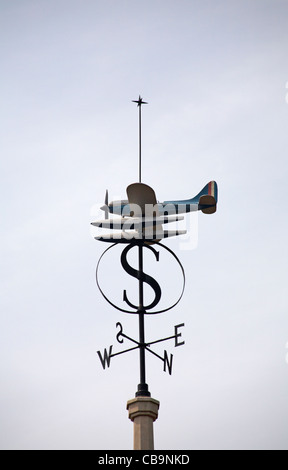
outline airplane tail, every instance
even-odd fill
[[[195,197],[190,200],[192,205],[193,204],[198,204],[199,206],[199,210],[206,214],[211,214],[216,212],[218,197],[218,190],[217,183],[214,181],[210,181]]]

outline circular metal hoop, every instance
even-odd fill
[[[156,311],[150,312],[144,311],[143,313],[146,315],[153,315],[163,313],[170,310],[176,306],[181,300],[184,293],[186,280],[185,277],[185,272],[183,267],[179,259],[175,253],[169,248],[159,242],[154,242],[154,244],[158,246],[163,248],[171,254],[177,262],[180,267],[182,273],[183,279],[183,284],[180,296],[179,296],[178,300],[169,307]],[[103,252],[98,261],[96,268],[96,282],[99,290],[106,301],[117,310],[130,314],[136,314],[140,312],[137,310],[133,311],[124,309],[116,305],[111,301],[109,299],[104,293],[100,286],[98,272],[100,263],[105,254],[112,248],[119,244],[115,243],[110,246]],[[139,242],[134,243],[135,246],[139,245]],[[145,247],[145,243],[143,243],[143,247]]]

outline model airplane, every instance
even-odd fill
[[[185,234],[187,230],[163,230],[162,225],[171,222],[175,222],[184,219],[184,216],[179,215],[199,210],[207,214],[211,214],[216,211],[218,195],[217,182],[211,181],[193,198],[184,200],[157,202],[154,190],[148,185],[141,183],[135,183],[128,186],[127,191],[128,200],[113,201],[108,204],[108,193],[106,190],[105,201],[105,205],[101,207],[105,214],[105,219],[92,222],[92,225],[100,228],[111,229],[114,231],[95,236],[95,239],[102,241],[116,243],[130,243],[134,240],[145,240],[145,242],[155,242],[165,238]],[[109,218],[109,214],[114,214],[121,217]],[[115,233],[115,229],[121,229]]]

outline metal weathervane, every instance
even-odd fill
[[[184,344],[181,330],[184,326],[184,322],[174,326],[174,332],[171,336],[161,339],[145,340],[145,315],[159,314],[171,309],[179,302],[182,297],[185,286],[185,274],[181,262],[173,251],[161,243],[163,239],[185,234],[187,230],[163,230],[163,225],[184,219],[184,214],[199,210],[209,215],[216,211],[217,203],[217,185],[215,181],[210,181],[194,198],[183,200],[168,200],[161,203],[157,202],[154,190],[149,186],[141,182],[141,108],[143,104],[149,104],[140,97],[134,101],[139,107],[139,182],[131,184],[126,189],[128,200],[108,202],[108,190],[105,196],[105,203],[102,209],[105,215],[105,219],[96,221],[91,224],[101,229],[109,229],[109,233],[100,233],[95,239],[113,244],[103,252],[98,262],[96,270],[96,282],[101,293],[109,304],[122,312],[138,315],[139,325],[139,338],[135,339],[125,334],[121,322],[116,323],[117,332],[116,339],[122,345],[125,339],[131,343],[131,347],[114,353],[113,345],[103,351],[96,351],[103,368],[110,367],[111,359],[119,355],[138,349],[140,362],[140,381],[135,397],[151,397],[146,380],[146,365],[145,358],[146,352],[153,355],[163,362],[163,370],[172,373],[173,354],[168,354],[165,349],[162,356],[153,350],[153,345],[173,339],[175,348]],[[138,300],[136,304],[130,301],[126,290],[123,291],[122,305],[115,305],[108,297],[100,285],[99,267],[103,258],[108,251],[120,244],[125,244],[120,259],[122,267],[127,274],[138,280]],[[170,306],[162,309],[158,307],[162,294],[161,287],[156,279],[144,272],[144,263],[145,253],[152,252],[156,262],[160,261],[160,250],[167,251],[178,264],[183,279],[181,292],[177,300]],[[130,251],[138,251],[138,269],[133,268],[127,261],[127,257]],[[154,298],[147,303],[144,296],[145,284],[150,286],[154,294]]]

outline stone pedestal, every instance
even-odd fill
[[[159,401],[149,397],[137,397],[127,402],[128,417],[133,421],[134,425],[134,450],[154,450],[154,446],[153,423],[158,417]]]

